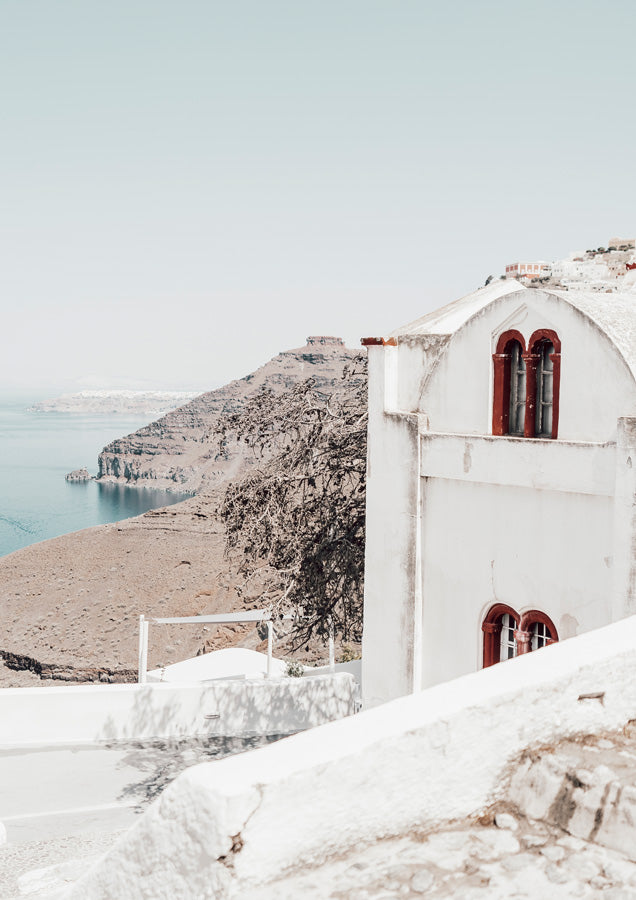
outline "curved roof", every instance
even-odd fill
[[[450,335],[456,332],[472,318],[492,303],[506,296],[515,294],[538,293],[558,298],[573,307],[597,325],[615,346],[636,379],[636,294],[629,292],[614,292],[608,293],[591,291],[563,290],[548,288],[527,288],[515,281],[496,281],[392,332],[390,337],[413,335]]]
[[[529,290],[516,282],[497,280],[485,287],[479,289],[392,332],[389,337],[397,337],[409,335],[427,334],[448,335],[453,334],[471,318],[478,313],[492,302],[506,295]]]

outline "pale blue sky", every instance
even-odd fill
[[[604,244],[611,235],[636,236],[635,4],[630,0],[552,2],[387,0],[170,0],[3,0],[0,4],[0,386],[57,388],[112,386],[207,388],[246,373],[280,350],[303,344],[306,334],[333,333],[356,345],[361,336],[381,334],[471,290],[518,257],[560,258],[573,249]]]

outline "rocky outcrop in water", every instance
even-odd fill
[[[65,480],[68,482],[77,483],[81,483],[89,481],[92,477],[85,467],[73,471],[65,475]]]
[[[237,475],[243,466],[241,458],[220,449],[214,435],[214,426],[221,413],[238,409],[250,396],[264,388],[282,392],[309,377],[314,378],[318,386],[327,390],[335,388],[340,381],[344,367],[358,355],[358,351],[348,349],[340,338],[327,336],[311,336],[304,347],[281,353],[251,374],[200,396],[130,435],[117,440],[105,447],[99,457],[98,480],[115,481],[131,485],[144,485],[182,491],[198,492],[221,483]]]

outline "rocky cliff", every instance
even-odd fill
[[[306,346],[281,353],[251,374],[200,396],[130,435],[117,440],[105,447],[99,457],[98,479],[138,485],[150,482],[152,486],[196,493],[215,486],[236,475],[243,465],[240,457],[235,454],[228,455],[220,451],[214,435],[214,425],[223,412],[239,408],[248,397],[266,387],[280,393],[309,377],[314,378],[319,386],[328,390],[335,387],[341,378],[343,369],[359,352],[346,348],[340,337],[314,336],[307,338]]]

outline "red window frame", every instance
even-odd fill
[[[510,392],[511,371],[511,360],[512,354],[511,345],[514,341],[520,344],[524,360],[526,355],[526,345],[525,340],[519,331],[511,330],[503,333],[498,340],[495,354],[493,354],[494,378],[492,433],[496,435],[505,435],[509,433]]]
[[[536,419],[537,371],[540,360],[540,350],[539,345],[544,341],[549,341],[554,346],[554,352],[550,355],[553,365],[553,394],[551,439],[556,439],[558,434],[559,404],[561,360],[561,342],[555,331],[548,329],[539,329],[533,333],[528,343],[528,352],[526,356],[526,407],[525,430],[525,437],[535,437]]]
[[[517,656],[530,652],[531,632],[531,626],[536,623],[544,624],[552,636],[546,641],[548,645],[559,641],[558,632],[551,618],[541,611],[533,609],[521,615],[508,605],[498,602],[489,609],[482,623],[481,629],[484,635],[483,642],[483,669],[500,662],[501,617],[505,614],[510,615],[516,622],[515,639],[517,646]]]
[[[518,628],[520,621],[520,615],[513,609],[505,604],[499,603],[490,608],[481,626],[484,634],[483,649],[483,667],[485,668],[500,662],[501,619],[503,615],[508,614],[514,619]]]
[[[531,336],[527,345],[522,334],[516,330],[508,330],[499,337],[493,358],[494,380],[492,422],[492,435],[503,436],[509,434],[509,419],[511,376],[511,344],[514,340],[520,344],[526,368],[526,403],[524,425],[524,437],[530,438],[536,437],[537,371],[540,359],[540,345],[542,341],[551,341],[555,351],[550,355],[553,365],[553,386],[552,431],[549,439],[557,439],[558,434],[561,360],[561,342],[556,332],[550,329],[538,329]]]
[[[531,626],[536,623],[544,624],[549,632],[551,637],[547,640],[547,645],[558,642],[558,632],[552,620],[544,613],[538,610],[532,610],[523,614],[521,618],[518,630],[518,637],[515,635],[518,645],[518,654],[522,654],[530,651],[531,632]]]

